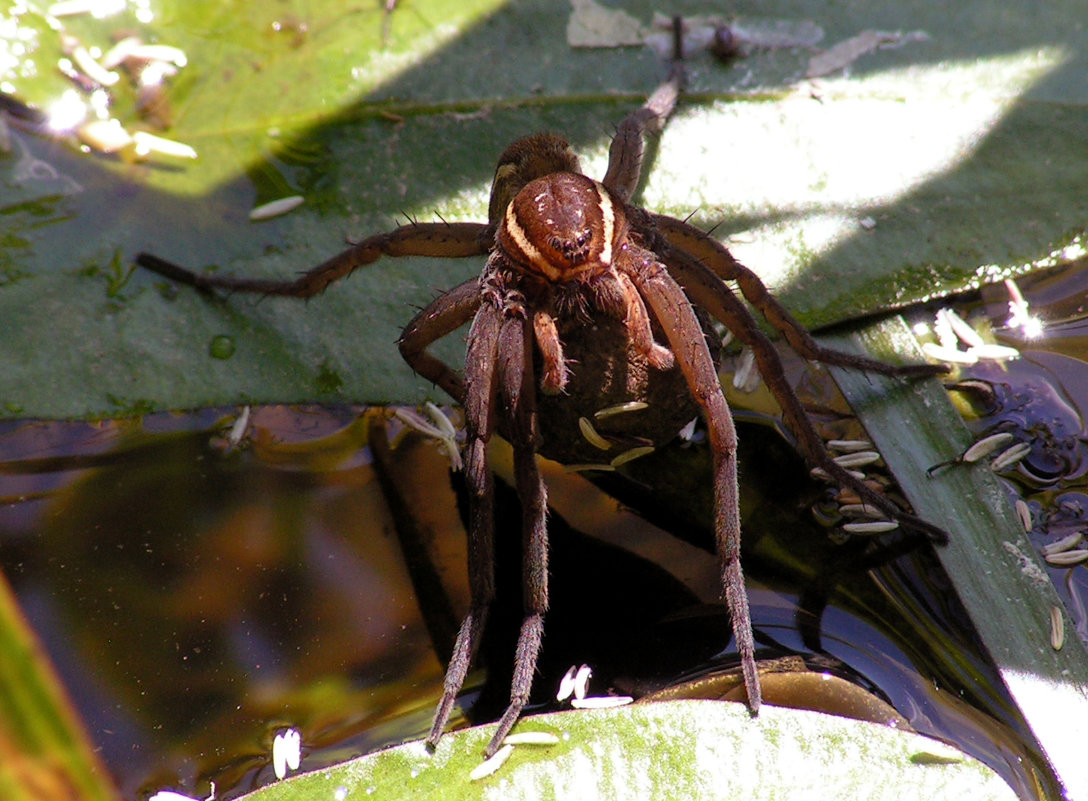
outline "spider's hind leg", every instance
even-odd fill
[[[903,511],[892,501],[853,476],[832,458],[786,377],[781,360],[774,345],[742,302],[724,282],[723,272],[734,262],[713,261],[713,269],[697,258],[703,251],[687,247],[690,241],[699,242],[710,237],[673,219],[677,225],[691,230],[679,232],[683,246],[677,246],[671,236],[658,245],[660,255],[693,303],[705,309],[728,328],[739,340],[751,348],[761,375],[780,406],[786,425],[796,438],[797,445],[812,466],[822,468],[836,482],[855,491],[866,503],[878,508],[905,526],[938,543],[947,541],[947,534],[940,528]],[[815,353],[793,346],[807,358],[888,375],[913,376],[932,375],[947,369],[942,365],[915,365],[902,368],[873,359],[821,348],[797,322],[789,329],[804,342],[809,341],[818,349]],[[773,308],[786,312],[759,281],[759,287],[773,303]],[[736,280],[736,273],[730,269],[728,280]],[[714,241],[715,246],[732,258],[724,248]],[[795,342],[783,331],[792,346]]]
[[[821,345],[810,334],[771,293],[767,287],[753,271],[738,261],[725,246],[706,233],[682,221],[663,215],[652,215],[652,223],[668,242],[672,250],[682,250],[689,259],[684,268],[686,273],[705,272],[700,282],[709,291],[708,277],[713,276],[720,282],[734,281],[746,300],[779,332],[799,355],[808,360],[886,375],[904,377],[925,377],[948,373],[949,366],[941,364],[892,365],[876,359],[835,350]],[[716,294],[733,293],[723,284]],[[747,330],[751,325],[746,321],[740,328]],[[744,312],[747,321],[752,318]]]

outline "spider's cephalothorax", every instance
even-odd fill
[[[368,238],[291,281],[201,275],[144,253],[136,261],[170,278],[199,287],[309,298],[359,267],[385,256],[488,257],[482,274],[443,293],[408,323],[398,344],[407,364],[464,405],[466,434],[464,461],[469,500],[469,569],[471,604],[456,638],[443,693],[428,742],[435,745],[441,735],[478,646],[494,589],[493,536],[515,536],[514,532],[494,532],[493,481],[486,459],[486,445],[497,428],[512,442],[516,485],[522,505],[524,616],[516,652],[510,702],[485,753],[494,754],[528,700],[548,606],[546,492],[536,461],[537,452],[565,462],[596,463],[668,440],[697,413],[703,417],[713,458],[714,526],[724,589],[752,713],[761,704],[753,639],[741,567],[735,429],[716,371],[717,348],[706,320],[714,317],[753,351],[762,376],[782,408],[784,419],[808,459],[872,506],[939,542],[944,532],[902,510],[832,460],[786,378],[776,349],[726,282],[730,281],[804,358],[888,375],[923,376],[942,371],[943,365],[897,366],[821,347],[770,294],[761,281],[709,235],[677,219],[641,210],[628,202],[639,180],[645,132],[659,128],[675,106],[682,78],[678,61],[669,80],[616,128],[605,177],[599,183],[583,175],[565,140],[545,134],[518,140],[504,151],[495,174],[487,223],[413,223]],[[471,321],[463,375],[430,354],[427,346]],[[600,410],[617,406],[638,411],[605,417],[589,437],[583,425]]]
[[[567,283],[606,272],[612,267],[615,251],[625,235],[625,219],[602,184],[577,173],[561,172],[537,178],[522,188],[506,208],[498,232],[498,247],[503,256],[516,265],[552,283]]]
[[[516,287],[517,307],[506,304],[506,313],[531,314],[535,348],[534,368],[542,395],[537,400],[539,438],[538,453],[567,464],[605,463],[633,448],[659,447],[699,413],[670,349],[659,343],[660,329],[646,308],[627,270],[655,258],[630,238],[624,204],[601,183],[583,175],[564,171],[529,180],[513,197],[499,221],[495,248],[482,280],[498,303]],[[543,163],[533,151],[564,152],[567,143],[557,137],[542,135],[520,141],[530,147],[515,149],[514,155],[529,162]],[[624,405],[644,405],[652,413],[617,414],[598,419],[595,412]],[[600,436],[590,439],[576,434],[581,419],[591,420]],[[716,364],[720,348],[708,328],[706,341]],[[510,167],[509,174],[526,175],[527,169]]]

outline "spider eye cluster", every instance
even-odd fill
[[[544,176],[526,184],[508,205],[498,231],[498,246],[506,257],[515,264],[552,282],[570,281],[586,274],[610,269],[615,244],[621,231],[622,211],[601,184],[581,174],[563,172]]]

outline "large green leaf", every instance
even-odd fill
[[[82,801],[120,801],[105,765],[83,729],[62,685],[41,644],[23,616],[11,587],[5,578],[0,576],[0,745],[0,791],[7,801],[40,801],[45,798],[70,798]]]
[[[185,289],[168,293],[157,277],[129,271],[134,253],[144,249],[191,266],[254,275],[290,275],[341,249],[346,239],[389,228],[399,215],[483,220],[494,158],[509,140],[540,129],[563,131],[586,157],[587,172],[601,175],[610,129],[662,78],[663,64],[645,48],[573,50],[566,43],[567,10],[542,1],[400,2],[388,20],[379,5],[295,1],[274,4],[163,2],[144,36],[185,49],[189,60],[170,89],[173,125],[167,134],[196,148],[197,161],[142,163],[85,154],[15,127],[10,153],[0,158],[0,414],[8,416],[82,416],[249,401],[414,401],[435,392],[400,363],[393,343],[414,306],[479,270],[480,263],[407,260],[377,264],[308,304],[237,297],[215,304]],[[1088,213],[1086,38],[1078,0],[1061,0],[1028,10],[1014,0],[945,6],[856,0],[848,3],[764,3],[750,10],[773,20],[807,20],[823,27],[825,47],[868,30],[926,32],[859,58],[843,73],[805,80],[810,52],[800,49],[760,50],[725,67],[701,53],[691,59],[689,94],[664,134],[642,197],[646,206],[712,226],[810,324],[823,324],[972,285],[1043,262],[1079,237]],[[297,192],[306,204],[278,221],[250,223],[250,207]],[[51,82],[4,74],[19,95],[47,107]],[[106,46],[119,21],[68,22],[85,42]],[[130,98],[120,96],[113,112],[135,127]],[[632,1],[626,9],[647,24],[652,4]],[[53,75],[42,33],[38,75]],[[461,342],[453,336],[440,353],[456,362]],[[703,14],[703,5],[691,1],[674,10]]]
[[[750,800],[828,797],[839,799],[941,799],[1010,800],[1016,797],[1006,783],[982,764],[938,742],[892,728],[801,710],[767,707],[753,720],[742,705],[710,701],[675,701],[608,710],[568,712],[526,719],[517,731],[552,733],[559,741],[551,746],[517,746],[506,764],[490,776],[474,780],[469,776],[481,763],[480,754],[494,727],[484,727],[446,734],[432,757],[421,742],[411,743],[263,788],[247,797],[253,801],[301,801],[324,798],[353,799],[651,799],[744,798]]]
[[[947,530],[950,542],[936,551],[956,595],[962,603],[1027,726],[1064,785],[1072,791],[1088,786],[1088,767],[1075,745],[1088,731],[1088,654],[1080,637],[1066,635],[1057,649],[1052,643],[1055,614],[1064,632],[1075,629],[1038,555],[988,462],[954,465],[935,474],[926,468],[957,457],[970,443],[970,435],[943,387],[935,380],[917,383],[905,391],[903,383],[832,367],[835,378],[914,508]],[[865,351],[882,358],[922,358],[922,352],[902,320],[888,320],[827,341],[835,347]]]

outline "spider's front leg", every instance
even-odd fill
[[[494,576],[494,548],[493,479],[487,460],[487,444],[494,430],[495,404],[499,383],[496,359],[503,320],[500,308],[490,299],[482,304],[473,321],[467,345],[464,402],[466,437],[464,449],[464,468],[469,500],[468,564],[471,604],[459,630],[445,678],[443,694],[426,744],[433,749],[441,736],[479,644],[490,605],[495,593]]]
[[[625,202],[629,201],[639,181],[644,150],[644,137],[646,133],[659,131],[674,109],[684,82],[682,37],[683,38],[682,20],[678,16],[673,18],[673,60],[668,79],[656,89],[640,108],[623,119],[618,126],[610,147],[608,166],[602,183]]]
[[[548,539],[546,523],[547,500],[546,487],[537,465],[535,451],[539,444],[533,362],[533,337],[531,325],[519,295],[507,300],[506,314],[499,340],[499,383],[514,456],[515,483],[522,508],[523,574],[523,619],[517,642],[509,705],[498,723],[497,729],[484,752],[488,758],[496,752],[515,723],[529,698],[543,635],[544,617],[548,604]]]
[[[490,604],[494,597],[494,540],[493,479],[486,459],[486,446],[496,427],[496,404],[500,403],[505,433],[513,444],[516,486],[523,510],[523,596],[524,615],[516,650],[510,702],[484,755],[493,756],[528,702],[542,638],[548,599],[547,565],[546,488],[536,462],[535,451],[539,441],[536,412],[531,320],[520,292],[504,288],[502,277],[489,264],[476,288],[479,307],[469,334],[464,385],[466,439],[464,460],[469,502],[469,570],[471,605],[458,634],[446,676],[443,692],[427,742],[432,748],[440,738],[479,645]],[[413,323],[406,330],[405,339],[417,339],[421,351],[437,332]],[[445,306],[445,295],[416,318],[430,319],[434,306]]]
[[[699,322],[683,290],[660,263],[648,252],[630,248],[618,267],[628,274],[665,332],[673,354],[697,402],[703,410],[713,454],[714,526],[724,588],[751,712],[757,713],[761,703],[761,693],[754,655],[754,643],[747,596],[740,559],[741,532],[736,450],[737,438],[733,420]]]

